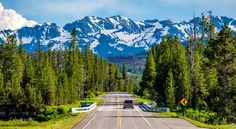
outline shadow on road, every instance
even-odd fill
[[[143,118],[141,119],[146,118],[166,118],[171,119],[169,117],[155,116],[142,116],[138,115],[140,116],[137,115],[133,116],[135,115],[131,116],[128,116],[122,115],[118,117],[125,118]],[[105,117],[112,118],[117,118],[117,116],[113,115],[115,116],[107,116]]]

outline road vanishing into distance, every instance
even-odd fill
[[[182,119],[176,118],[169,118],[163,117],[153,116],[153,113],[149,112],[145,112],[141,110],[137,104],[134,99],[130,94],[119,92],[112,92],[114,93],[107,94],[104,96],[102,100],[102,104],[92,111],[81,121],[75,125],[72,129],[201,129],[194,125]],[[123,109],[123,101],[128,99],[133,99],[135,104],[134,109]]]

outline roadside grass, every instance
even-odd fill
[[[0,121],[0,128],[3,129],[69,129],[74,126],[74,125],[85,117],[87,113],[81,113],[71,116],[67,116],[63,118],[61,118],[57,120],[53,120],[45,122],[39,122],[31,120],[31,121],[16,120],[6,121]]]
[[[143,97],[138,96],[134,94],[132,94],[133,96],[138,102],[139,103],[141,104],[145,102],[151,102],[153,100],[143,98]]]
[[[204,123],[191,119],[187,118],[188,117],[181,116],[174,112],[170,112],[168,113],[156,113],[152,115],[157,116],[165,117],[176,118],[180,118],[185,120],[199,127],[205,128],[216,129],[236,129],[236,124],[219,125],[211,125]]]
[[[23,119],[18,120],[0,121],[0,129],[69,129],[72,127],[81,120],[87,115],[87,113],[83,113],[73,114],[69,113],[64,116],[57,119],[55,119],[43,122],[33,121],[35,120],[31,119],[27,121],[21,120]],[[79,100],[72,104],[56,106],[49,106],[47,107],[54,108],[59,108],[59,107],[65,110],[65,111],[69,111],[71,107],[80,107],[81,105],[80,103],[85,101],[83,100]],[[98,106],[101,102],[101,97],[106,93],[102,93],[98,96],[90,99],[85,100],[88,102],[96,102]]]

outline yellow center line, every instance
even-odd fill
[[[118,100],[117,98],[118,105],[117,114],[117,124],[120,129],[121,126],[121,120],[120,107],[120,100],[118,99],[120,99],[117,93]]]

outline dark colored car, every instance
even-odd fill
[[[126,108],[130,108],[134,109],[134,107],[133,100],[126,100],[125,99],[123,108],[125,109]]]

